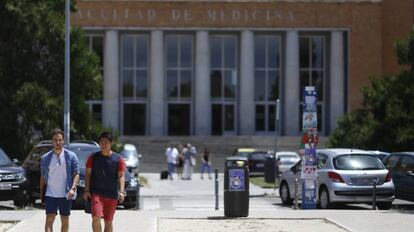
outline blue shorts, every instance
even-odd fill
[[[46,196],[46,214],[57,214],[57,210],[59,209],[59,214],[63,216],[69,216],[70,214],[70,210],[72,206],[72,200],[67,200],[66,197],[62,198],[58,198]]]

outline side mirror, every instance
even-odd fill
[[[13,164],[19,165],[19,160],[15,158],[12,160]]]
[[[141,159],[142,157],[142,155],[140,154],[138,154],[138,159]]]

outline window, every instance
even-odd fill
[[[193,72],[193,36],[184,34],[182,35],[167,35],[165,39],[166,75],[165,74],[166,82],[167,114],[167,121],[168,135],[190,135],[191,127],[191,116],[192,94]]]
[[[397,166],[398,162],[400,158],[400,156],[396,155],[392,155],[388,157],[385,163],[386,168],[389,169],[395,169]]]
[[[324,119],[323,115],[324,109],[324,91],[326,67],[325,61],[326,53],[326,47],[325,36],[317,35],[305,35],[300,37],[300,90],[299,88],[300,96],[300,128],[302,128],[302,115],[303,109],[304,86],[315,86],[317,94],[317,107],[318,127],[318,131],[322,131],[324,127]]]
[[[231,134],[235,134],[236,117],[235,119],[236,105],[238,76],[237,71],[237,37],[228,35],[215,35],[210,38],[210,69],[211,71],[210,76],[211,90],[210,94],[212,103],[212,135]]]
[[[401,160],[401,170],[405,172],[410,171],[414,171],[414,158],[410,156],[403,156]]]
[[[123,35],[121,38],[121,85],[122,107],[122,113],[123,117],[122,130],[125,135],[146,135],[147,108],[149,63],[149,40],[148,35]]]
[[[317,153],[317,169],[319,169],[325,166],[327,159],[328,161],[328,156],[324,154],[320,153]]]
[[[281,58],[280,49],[281,40],[279,36],[261,35],[257,35],[255,38],[255,52],[254,56],[255,60],[255,100],[256,108],[255,112],[256,124],[255,122],[256,131],[263,132],[275,131],[275,119],[276,101],[279,97],[281,65],[280,56]]]
[[[192,95],[193,66],[193,39],[191,35],[167,35],[166,38],[166,85],[167,91],[166,95],[168,99],[191,99]]]
[[[103,68],[104,50],[103,45],[104,47],[103,41],[104,43],[104,37],[103,35],[95,34],[85,35],[86,42],[88,45],[89,49],[97,55],[100,62],[101,77],[100,75],[102,85],[100,86],[96,86],[96,88],[99,88],[101,94],[94,99],[88,99],[88,100],[84,102],[88,105],[90,113],[91,113],[93,118],[98,121],[102,122],[102,113],[103,79]]]

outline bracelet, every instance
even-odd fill
[[[125,195],[125,192],[123,192],[119,191],[118,194],[122,194]]]

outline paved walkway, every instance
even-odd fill
[[[233,231],[251,232],[256,231],[290,231],[294,232],[325,231],[343,231],[368,232],[411,231],[414,226],[414,211],[400,211],[394,210],[390,211],[354,210],[293,210],[283,207],[272,210],[258,208],[253,204],[258,196],[266,194],[271,195],[273,190],[264,190],[251,185],[251,194],[256,196],[251,199],[249,214],[248,218],[225,218],[222,206],[220,210],[208,209],[200,209],[189,207],[184,210],[178,210],[173,207],[169,209],[161,207],[156,209],[144,209],[139,211],[118,209],[114,221],[114,231],[129,232],[141,231],[146,232],[179,232],[218,231],[222,232]],[[150,188],[141,188],[142,199],[172,197],[196,198],[211,197],[214,193],[214,180],[201,180],[196,174],[192,181],[179,181],[159,180],[158,174],[141,174],[149,178]],[[11,213],[21,214],[24,219],[7,231],[14,232],[43,231],[45,216],[43,210],[32,210],[29,211],[0,211],[0,220],[7,221],[7,215]],[[70,231],[91,231],[91,222],[90,215],[85,214],[82,210],[73,210],[70,219]],[[59,231],[60,223],[58,219],[55,224],[55,231]],[[220,190],[224,182],[220,180]],[[222,202],[222,190],[220,196]]]

